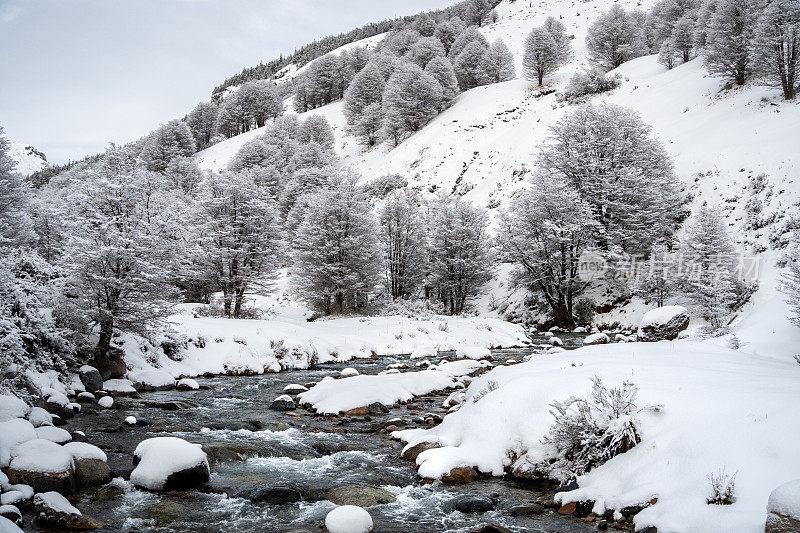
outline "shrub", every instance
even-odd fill
[[[707,504],[720,505],[729,505],[735,502],[735,482],[736,472],[732,475],[727,475],[723,469],[717,473],[713,473],[707,476],[711,486],[711,493],[707,500]]]
[[[578,325],[585,326],[590,326],[593,320],[595,312],[595,303],[593,299],[586,297],[584,297],[577,300],[574,307],[575,320]]]
[[[376,198],[382,199],[389,195],[393,191],[404,188],[408,186],[408,182],[403,176],[396,174],[387,174],[389,175],[382,176],[371,181],[363,186],[364,192],[369,196]]]
[[[586,96],[603,93],[615,89],[621,85],[621,75],[607,76],[600,68],[594,68],[581,72],[575,73],[570,80],[563,93],[557,94],[557,100],[561,102],[572,103],[582,102]]]

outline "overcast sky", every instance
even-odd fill
[[[210,98],[211,90],[231,74],[279,56],[322,36],[346,31],[370,22],[453,5],[452,0],[0,0],[0,122],[8,138],[32,145],[45,152],[51,162],[60,163],[104,150],[110,142],[122,143],[136,139],[170,119],[181,117],[199,102]]]

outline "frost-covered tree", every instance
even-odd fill
[[[385,88],[385,80],[379,66],[378,61],[371,61],[354,77],[345,94],[344,111],[348,124],[352,125],[358,121],[364,109],[368,106],[375,103],[380,104],[382,100],[382,95]]]
[[[756,26],[753,48],[753,58],[756,71],[768,84],[781,87],[786,101],[794,98],[800,78],[800,3],[795,0],[772,0],[768,6],[761,15]]]
[[[383,104],[385,116],[397,120],[402,132],[416,132],[438,114],[443,97],[442,87],[434,77],[424,71],[415,64],[407,63],[395,71],[386,86],[383,97]]]
[[[504,261],[515,264],[517,268],[517,280],[526,286],[542,294],[551,309],[556,322],[561,326],[574,327],[574,305],[578,296],[587,288],[588,282],[579,277],[579,257],[593,242],[600,226],[594,221],[591,206],[572,185],[557,176],[542,174],[535,178],[532,188],[524,192],[514,200],[509,210],[499,217],[498,245]]]
[[[457,38],[466,28],[466,27],[461,19],[457,17],[454,17],[439,24],[434,32],[434,36],[439,39],[445,49],[446,54],[449,55],[451,47]]]
[[[180,251],[181,209],[175,202],[175,196],[164,175],[137,168],[133,155],[127,149],[113,149],[106,153],[98,164],[74,177],[70,183],[66,202],[61,207],[67,237],[60,263],[70,282],[70,298],[97,333],[96,357],[102,358],[108,355],[113,335],[117,330],[143,332],[166,317],[174,293],[170,273],[176,269]]]
[[[658,55],[658,62],[663,65],[669,70],[675,67],[679,59],[680,53],[675,44],[674,40],[671,38],[664,40],[660,47]]]
[[[201,102],[187,115],[186,122],[191,131],[198,149],[202,149],[208,146],[211,142],[216,130],[216,122],[218,111],[218,107],[216,103],[212,102]]]
[[[384,82],[388,81],[396,69],[403,64],[403,60],[401,59],[390,50],[386,48],[382,48],[373,57],[372,62],[374,62],[383,76]]]
[[[743,85],[751,76],[753,72],[753,59],[751,51],[757,18],[765,3],[759,0],[717,0],[717,5],[708,30],[706,47],[704,51],[706,67],[711,74],[734,82],[738,85]]]
[[[637,265],[634,290],[645,299],[654,299],[658,307],[662,307],[665,303],[666,299],[673,295],[678,289],[680,280],[675,258],[664,244],[657,244],[652,248],[646,261]]]
[[[459,93],[459,88],[457,79],[452,65],[449,60],[442,58],[435,58],[428,63],[424,71],[437,80],[442,88],[442,109],[446,107]]]
[[[480,26],[482,25],[486,17],[492,9],[492,7],[488,0],[468,0],[464,4],[462,17],[466,24]]]
[[[676,51],[679,52],[682,62],[688,62],[692,57],[692,51],[694,47],[694,34],[695,20],[689,15],[685,15],[678,20],[674,27],[670,38]]]
[[[187,157],[177,157],[170,162],[164,172],[165,177],[174,189],[179,190],[190,197],[196,190],[203,178],[203,173],[193,158]]]
[[[454,315],[464,312],[468,298],[478,293],[486,282],[491,279],[493,264],[487,231],[488,217],[485,211],[471,205],[460,199],[442,198],[432,206],[429,224],[429,273],[428,284],[434,293],[443,303],[449,314]]]
[[[422,38],[421,34],[415,30],[407,28],[392,33],[384,39],[382,46],[393,52],[396,56],[401,57],[405,55],[411,48],[414,44]]]
[[[683,18],[692,21],[692,31],[694,24],[694,20],[697,15],[700,2],[699,0],[661,0],[651,8],[646,16],[645,30],[650,51],[657,51],[665,40],[671,37],[675,38],[675,28],[679,20]],[[713,3],[717,0],[707,0]]]
[[[346,73],[342,59],[339,55],[331,53],[314,60],[307,68],[303,75],[303,83],[296,85],[295,100],[295,108],[298,112],[302,112],[331,103],[343,97],[346,88],[344,77]]]
[[[177,120],[173,120],[164,125],[150,135],[146,140],[140,156],[149,170],[159,172],[165,171],[171,161],[178,157],[187,157],[195,153],[196,146],[193,134],[185,122]]]
[[[239,100],[245,112],[245,120],[251,120],[251,127],[263,127],[269,119],[274,119],[283,114],[283,101],[277,91],[273,82],[268,80],[255,80],[243,84],[235,94],[235,98]]]
[[[424,69],[431,60],[437,57],[446,57],[446,52],[440,40],[434,37],[423,37],[412,45],[404,56],[405,59],[414,63]]]
[[[30,220],[27,213],[27,205],[32,193],[31,188],[16,171],[16,163],[11,157],[9,151],[9,144],[3,135],[3,130],[0,125],[0,251],[3,247],[24,244],[32,237]]]
[[[484,57],[487,75],[489,79],[489,83],[496,83],[508,81],[515,78],[516,74],[514,64],[513,56],[502,39],[494,41]]]
[[[726,226],[717,209],[704,203],[687,223],[685,234],[681,241],[681,250],[684,267],[683,277],[686,294],[697,305],[703,316],[715,330],[723,326],[723,317],[728,314],[744,293],[746,288],[737,271],[737,255],[735,247]]]
[[[307,197],[307,206],[293,240],[292,255],[293,264],[291,269],[294,288],[303,299],[325,314],[341,314],[348,313],[363,306],[380,283],[382,270],[382,250],[378,236],[379,228],[368,201],[353,177],[338,176],[331,179],[325,188]]]
[[[423,13],[416,16],[412,24],[412,28],[422,35],[424,37],[429,37],[433,36],[437,28],[436,21],[427,13]]]
[[[281,248],[281,233],[276,221],[274,203],[268,191],[258,185],[252,172],[245,170],[236,172],[230,171],[208,175],[201,185],[193,219],[199,230],[198,242],[200,251],[203,278],[210,279],[223,295],[223,306],[226,317],[240,318],[246,292],[266,290],[274,273]]]
[[[327,150],[332,150],[335,142],[335,137],[332,129],[326,118],[321,115],[314,115],[307,118],[302,124],[298,133],[298,140],[302,143],[317,143]]]
[[[528,35],[525,42],[525,50],[523,60],[523,69],[525,77],[530,80],[536,80],[541,86],[545,76],[550,74],[563,64],[563,60],[559,58],[556,43],[552,35],[543,28],[539,27],[533,29]]]
[[[458,36],[449,49],[448,56],[454,63],[456,59],[469,43],[475,42],[479,43],[483,49],[487,49],[489,47],[489,43],[485,37],[473,26],[469,26],[460,34]]]
[[[461,89],[465,91],[469,89],[490,83],[490,80],[486,58],[489,51],[489,46],[478,40],[473,40],[467,44],[454,60],[454,70]]]
[[[385,257],[385,277],[389,293],[393,299],[412,297],[423,282],[426,270],[426,239],[424,222],[415,198],[404,188],[389,194],[380,212],[381,240]]]
[[[367,146],[373,146],[378,143],[383,125],[384,119],[383,109],[379,103],[372,103],[363,108],[360,114],[352,128],[353,132],[359,139],[361,143]]]
[[[790,319],[796,326],[800,327],[800,233],[796,233],[793,237],[786,254],[786,269],[781,279],[780,289],[786,296],[791,312]]]
[[[539,163],[543,169],[571,184],[591,206],[595,219],[604,226],[602,239],[606,245],[618,245],[627,253],[646,255],[654,243],[667,237],[674,231],[681,201],[677,179],[674,174],[672,162],[659,141],[652,136],[651,129],[634,111],[611,104],[604,103],[597,105],[587,104],[567,114],[551,128],[551,138],[540,154]]]
[[[595,64],[607,70],[615,69],[623,63],[648,52],[643,28],[639,21],[632,13],[626,12],[619,4],[614,4],[610,9],[595,20],[589,28],[586,40],[590,60]]]

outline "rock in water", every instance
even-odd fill
[[[56,491],[36,494],[34,498],[34,509],[37,514],[36,521],[40,524],[56,528],[78,530],[90,530],[100,528],[102,524],[91,518],[83,515],[78,509],[71,505],[67,499]]]
[[[19,444],[37,438],[36,432],[32,424],[28,421],[21,418],[14,418],[0,423],[0,468],[8,467],[11,459],[11,451]]]
[[[370,533],[373,529],[373,522],[369,513],[365,510],[359,507],[350,505],[346,505],[335,508],[326,515],[325,522],[325,526],[329,533]]]
[[[269,409],[279,411],[290,411],[295,409],[295,404],[293,399],[288,395],[282,395],[278,397],[270,404]]]
[[[402,457],[407,460],[416,461],[418,455],[424,451],[440,447],[439,443],[431,442],[421,442],[412,446],[408,446],[404,449],[402,453]]]
[[[84,365],[79,369],[79,377],[87,392],[92,393],[103,388],[103,379],[98,369],[92,366]]]
[[[765,533],[787,533],[800,531],[800,479],[783,484],[775,489],[770,495],[767,506],[767,517]]]
[[[467,495],[457,498],[453,503],[454,509],[466,514],[481,513],[492,510],[494,507],[494,503],[490,498],[478,496]]]
[[[182,391],[199,390],[199,384],[195,379],[185,378],[178,381],[176,387],[178,390]]]
[[[298,502],[303,499],[302,493],[298,490],[290,487],[269,487],[258,490],[247,498],[252,502],[257,503],[266,503],[272,505],[281,505]]]
[[[13,451],[8,473],[9,480],[13,484],[23,484],[31,486],[37,492],[43,492],[56,490],[65,493],[72,493],[75,489],[74,466],[72,455],[61,446],[48,440],[34,439],[18,445]]]
[[[16,524],[20,524],[22,520],[22,514],[16,506],[12,505],[0,505],[0,516],[5,518]],[[0,526],[0,531],[4,531],[3,530]]]
[[[344,368],[340,373],[340,377],[344,378],[358,376],[359,374],[358,370],[354,368]]]
[[[210,479],[210,471],[206,454],[199,445],[193,444],[176,437],[157,437],[144,440],[139,444],[134,452],[134,462],[135,468],[131,474],[130,480],[135,485],[146,489],[159,491],[164,490],[174,490],[199,487]]]
[[[474,469],[470,467],[457,467],[452,469],[446,474],[442,476],[441,481],[446,484],[465,484],[477,480],[479,476],[478,472]]]
[[[672,340],[676,339],[681,331],[687,329],[690,320],[687,310],[682,306],[665,306],[647,312],[642,319],[638,330],[637,337],[640,342],[654,342],[662,340]]]
[[[335,488],[329,491],[326,495],[326,499],[338,505],[348,505],[360,507],[368,507],[395,502],[396,498],[393,494],[383,489],[361,485],[350,485]]]
[[[72,454],[75,466],[75,476],[78,487],[82,488],[102,484],[108,482],[112,476],[111,471],[106,462],[107,460],[106,454],[99,447],[83,442],[72,442],[63,446],[67,451]]]
[[[106,380],[118,378],[123,378],[127,372],[127,368],[121,356],[119,357],[106,357],[100,358],[95,361],[95,366],[104,381]]]
[[[610,342],[610,338],[604,333],[596,333],[588,336],[583,340],[584,345],[590,345],[605,344]]]

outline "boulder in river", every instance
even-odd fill
[[[97,529],[102,526],[102,523],[82,514],[78,509],[71,505],[67,499],[57,492],[54,491],[36,494],[34,498],[34,509],[37,515],[36,522],[46,526],[62,529],[75,530],[90,530]]]
[[[199,487],[208,481],[210,477],[210,471],[207,456],[199,444],[194,444],[176,437],[156,437],[141,441],[134,452],[134,469],[131,474],[131,482],[135,485],[142,488],[159,491],[164,490],[176,490]]]
[[[270,410],[281,411],[290,411],[295,409],[295,404],[293,399],[289,395],[285,394],[275,398],[269,407]]]
[[[338,505],[352,505],[360,507],[368,507],[395,502],[396,498],[393,494],[383,489],[362,485],[347,485],[331,489],[326,495],[326,499]]]
[[[329,533],[370,533],[373,529],[373,522],[369,513],[362,508],[350,505],[344,505],[334,509],[327,514],[325,520],[325,526]]]
[[[455,467],[441,477],[441,481],[446,484],[465,484],[476,480],[480,477],[477,471],[470,467]]]
[[[402,455],[403,458],[412,461],[416,461],[418,455],[424,451],[440,447],[439,443],[431,442],[421,442],[411,446],[407,447],[403,450]]]
[[[202,448],[212,462],[222,462],[245,461],[249,457],[257,456],[258,452],[256,448],[244,443],[230,442],[227,441],[223,442],[203,443]]]
[[[107,463],[107,458],[105,453],[98,447],[88,443],[82,442],[71,442],[63,446],[67,451],[72,454],[75,467],[75,476],[78,487],[81,488],[102,484],[108,482],[112,476],[111,471]]]
[[[22,523],[22,515],[20,511],[16,506],[12,505],[0,505],[0,516],[18,525]],[[1,526],[0,531],[4,531]]]
[[[647,312],[643,317],[640,324],[637,335],[638,340],[642,342],[654,342],[662,340],[675,340],[681,332],[687,329],[690,319],[686,308],[682,306],[664,306]]]
[[[65,493],[72,493],[75,489],[74,466],[72,455],[61,446],[51,441],[42,439],[33,439],[19,445],[12,450],[10,466],[7,473],[11,484],[23,484],[31,486],[37,492],[57,491]]]
[[[588,336],[584,338],[583,343],[585,345],[592,345],[605,344],[610,342],[610,337],[606,334],[601,332],[599,333],[595,333]]]
[[[84,365],[79,369],[79,378],[87,392],[92,393],[102,389],[104,380],[98,369],[92,366]]]
[[[454,509],[466,514],[481,513],[494,509],[495,505],[492,499],[487,497],[471,495],[457,497],[453,502],[453,507]]]
[[[272,505],[281,505],[293,503],[303,500],[303,495],[298,489],[282,486],[260,488],[247,497],[252,503],[264,503]]]

